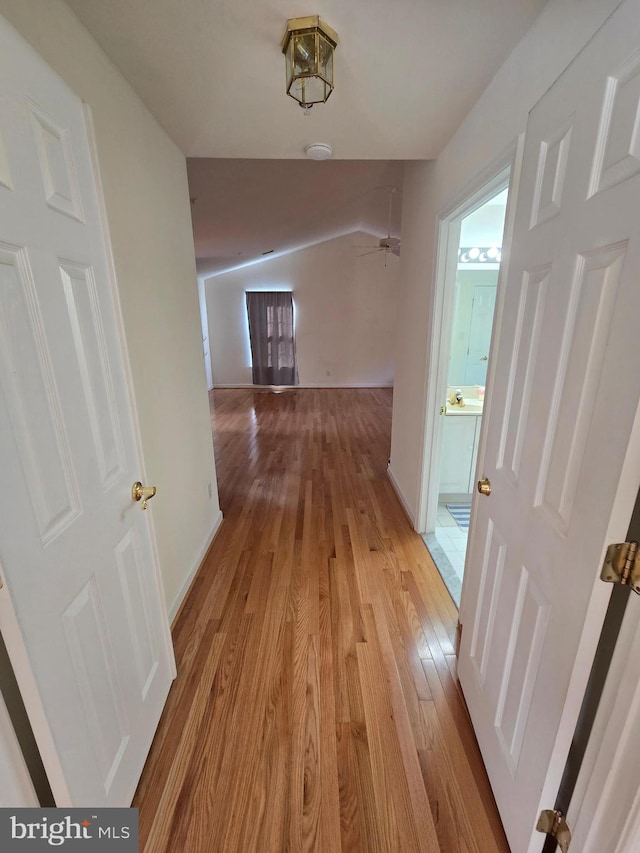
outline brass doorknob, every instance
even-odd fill
[[[140,481],[136,481],[133,485],[131,491],[132,499],[137,502],[142,501],[142,509],[146,511],[147,505],[147,501],[154,497],[157,491],[156,486],[144,486]]]
[[[488,496],[491,494],[492,490],[491,482],[488,478],[484,478],[479,480],[477,486],[479,493],[483,495]]]

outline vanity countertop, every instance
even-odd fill
[[[465,400],[465,404],[462,408],[458,405],[453,405],[447,402],[446,409],[446,416],[478,416],[482,415],[483,409],[483,401],[479,400]]]
[[[446,416],[477,416],[482,415],[484,402],[484,387],[476,386],[448,386],[447,391]],[[464,406],[451,402],[458,390],[463,394]]]

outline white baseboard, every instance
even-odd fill
[[[371,388],[393,388],[393,383],[375,383],[343,384],[330,383],[314,384],[307,383],[293,386],[277,386],[278,388],[289,389],[348,389]],[[215,384],[214,389],[269,389],[275,386],[254,385],[250,383],[246,384],[221,384]]]
[[[397,496],[402,506],[414,529],[416,529],[416,525],[414,512],[411,510],[405,497],[394,476],[390,467],[387,467],[387,473],[388,477]]]
[[[223,520],[222,512],[219,511],[211,530],[205,539],[201,547],[189,573],[174,600],[169,610],[169,622],[172,624],[205,557],[218,531]]]

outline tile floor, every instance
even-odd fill
[[[444,503],[438,505],[436,528],[435,533],[423,535],[426,545],[455,603],[459,607],[467,543],[468,531],[460,528]]]
[[[438,509],[435,535],[456,574],[462,582],[468,535],[468,530],[460,528],[455,520],[451,515],[444,504],[439,504]]]

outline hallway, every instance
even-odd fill
[[[220,503],[225,519],[173,629],[178,672],[133,804],[140,807],[141,850],[151,853],[233,853],[376,851],[508,852],[482,762],[456,681],[454,646],[457,612],[420,538],[411,528],[386,475],[391,419],[391,389],[259,391],[223,389],[211,394]]]

